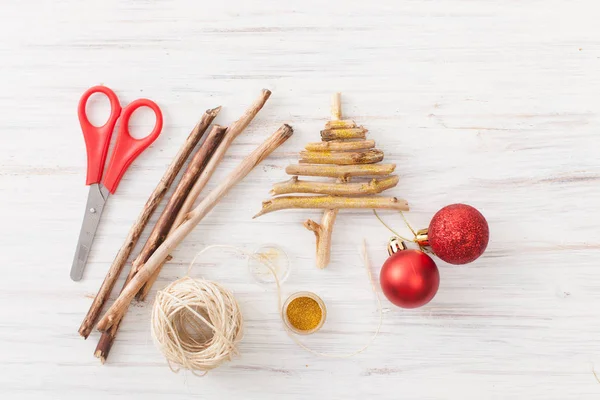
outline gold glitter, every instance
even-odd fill
[[[286,312],[287,317],[291,325],[298,330],[309,331],[316,328],[322,320],[323,312],[317,301],[309,297],[299,297],[292,300],[287,307]]]

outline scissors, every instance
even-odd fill
[[[132,102],[123,108],[114,92],[106,86],[94,86],[86,91],[82,96],[78,105],[78,116],[86,145],[87,157],[87,174],[86,183],[90,188],[83,221],[70,273],[71,279],[75,281],[81,280],[97,228],[106,202],[110,194],[114,193],[125,171],[138,155],[156,140],[162,129],[163,122],[161,110],[156,103],[147,99],[139,99]],[[130,134],[128,124],[133,112],[139,108],[146,106],[154,111],[156,119],[155,126],[149,135],[140,139],[133,138]],[[104,125],[97,127],[91,124],[86,114],[86,105],[89,98],[96,93],[102,93],[108,97],[111,109],[110,116]],[[120,118],[115,145],[108,166],[104,172],[104,167],[112,135],[116,124]]]

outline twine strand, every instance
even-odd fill
[[[351,353],[338,355],[336,354],[324,353],[313,350],[305,345],[297,339],[289,329],[284,325],[289,335],[293,341],[305,350],[316,355],[328,358],[349,358],[359,354],[366,350],[376,338],[379,335],[383,321],[383,314],[381,300],[376,288],[375,282],[372,276],[370,259],[369,259],[366,246],[366,241],[364,238],[363,241],[361,252],[363,260],[372,289],[375,294],[378,307],[378,324],[373,334],[363,347]]]
[[[426,253],[433,254],[431,250],[426,246],[422,245],[417,239],[418,235],[417,233],[408,221],[405,215],[402,211],[399,211],[407,228],[410,230],[413,235],[413,239],[409,239],[399,234],[393,229],[385,222],[383,220],[374,208],[372,211],[381,224],[386,228],[394,235],[403,241],[416,243],[421,251]]]
[[[386,223],[383,220],[379,215],[375,209],[372,210],[372,211],[381,224],[397,237],[404,241],[414,242],[416,240],[414,239],[410,239],[406,238],[398,233],[393,229]]]
[[[212,249],[216,248],[233,250],[257,261],[269,269],[276,284],[278,312],[283,313],[281,286],[272,261],[230,245],[210,245],[198,252],[188,267],[186,276],[173,282],[165,288],[157,293],[151,316],[151,332],[154,341],[167,360],[170,369],[174,372],[179,372],[182,368],[192,371],[195,375],[202,376],[212,369],[216,368],[238,353],[237,346],[243,335],[243,318],[238,304],[233,294],[218,283],[200,279],[194,279],[189,276],[192,268],[199,256]],[[374,333],[363,347],[351,353],[345,354],[333,354],[316,351],[301,342],[289,328],[283,323],[285,331],[295,343],[306,351],[322,357],[335,358],[348,358],[361,353],[367,349],[379,334],[383,320],[382,304],[373,279],[365,241],[363,238],[362,257],[372,290],[376,297],[379,319]],[[283,315],[279,315],[283,322]]]

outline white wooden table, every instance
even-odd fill
[[[4,1],[0,13],[0,198],[2,265],[0,284],[0,394],[1,398],[104,399],[212,398],[277,399],[599,399],[600,386],[592,370],[600,371],[599,336],[600,277],[599,256],[600,32],[596,1],[526,1],[303,1],[292,7],[285,2],[121,1]],[[209,244],[233,244],[250,250],[269,242],[281,245],[290,255],[293,269],[283,293],[306,289],[321,294],[328,306],[328,321],[322,331],[305,342],[318,350],[344,353],[363,346],[377,324],[376,304],[356,249],[366,236],[376,273],[386,257],[387,233],[369,211],[341,212],[334,233],[332,264],[325,272],[314,269],[314,237],[300,225],[307,217],[318,218],[320,211],[286,211],[251,220],[273,183],[286,179],[283,168],[295,160],[304,143],[315,140],[328,115],[331,92],[344,92],[344,114],[367,127],[390,162],[397,162],[402,181],[393,193],[410,201],[414,226],[425,227],[433,213],[446,204],[468,201],[487,216],[492,236],[487,253],[474,264],[454,268],[438,260],[442,279],[438,296],[423,309],[399,310],[385,300],[382,334],[366,352],[351,359],[318,358],[297,347],[281,328],[274,291],[253,282],[241,257],[211,253],[196,266],[193,275],[219,281],[234,291],[242,306],[247,327],[238,358],[202,378],[171,372],[149,338],[150,303],[135,304],[128,313],[106,366],[92,356],[99,334],[82,341],[76,330],[133,220],[203,110],[223,104],[217,123],[226,124],[237,118],[264,86],[274,93],[264,110],[230,150],[211,187],[283,121],[294,125],[296,135],[228,195],[173,255],[156,288],[183,275],[195,252]],[[100,82],[116,90],[124,104],[141,96],[156,100],[166,114],[163,135],[135,162],[106,208],[83,282],[73,283],[68,276],[86,198],[84,144],[76,116],[76,105],[83,90]],[[146,113],[133,121],[133,130],[141,134],[152,122]],[[400,230],[402,220],[391,212],[384,217]]]

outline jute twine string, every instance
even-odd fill
[[[238,354],[237,345],[243,335],[243,318],[238,304],[233,294],[218,283],[200,279],[194,279],[189,276],[192,267],[199,256],[212,249],[230,249],[253,259],[267,267],[272,274],[276,285],[278,310],[283,313],[281,286],[273,265],[269,260],[236,247],[228,245],[210,245],[198,252],[188,267],[187,276],[173,282],[157,294],[151,315],[151,333],[156,344],[167,360],[172,372],[178,372],[182,368],[187,369],[198,375],[203,375],[230,359],[233,355]],[[362,251],[363,260],[371,286],[377,300],[379,319],[375,332],[363,347],[351,353],[345,354],[332,354],[316,351],[304,345],[284,323],[284,328],[292,340],[303,349],[315,355],[331,358],[348,358],[365,351],[379,334],[383,320],[382,305],[372,276],[370,263],[366,249],[366,241],[363,240]]]
[[[199,370],[202,374],[217,367],[237,353],[236,345],[243,337],[243,319],[237,302],[232,293],[218,283],[205,280],[196,280],[186,276],[172,283],[158,293],[153,307],[151,319],[151,331],[153,339],[167,360],[172,371],[178,372],[180,368],[188,369],[195,373]]]

